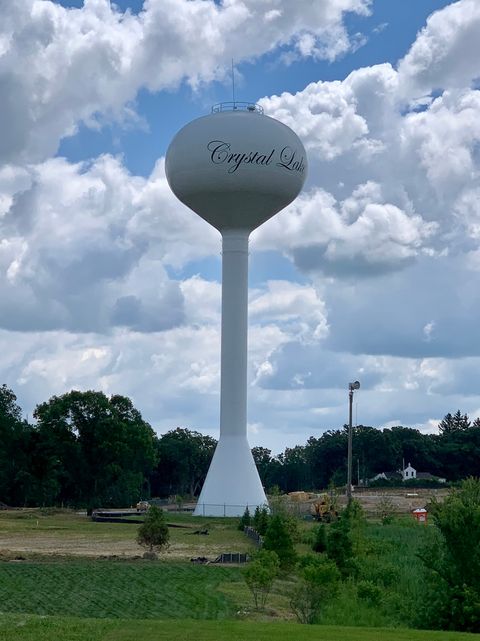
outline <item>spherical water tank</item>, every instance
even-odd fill
[[[228,111],[222,111],[194,120],[181,129],[170,144],[166,157],[166,176],[172,190],[181,201],[212,225],[221,231],[235,228],[253,230],[293,201],[301,190],[306,178],[307,164],[305,149],[299,138],[290,128],[276,120],[264,115],[258,107],[250,105],[244,110],[234,108]]]

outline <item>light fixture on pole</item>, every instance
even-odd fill
[[[350,502],[352,498],[352,416],[353,398],[354,390],[360,389],[360,381],[355,381],[349,384],[349,413],[348,436],[347,465],[347,486],[346,491],[348,502]]]

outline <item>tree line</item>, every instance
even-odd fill
[[[120,395],[109,396],[97,391],[72,391],[61,396],[54,396],[35,408],[31,422],[24,419],[14,392],[4,384],[0,389],[0,502],[15,506],[60,505],[75,507],[109,507],[132,505],[142,498],[178,495],[196,497],[200,491],[216,446],[216,439],[185,428],[176,428],[159,437],[128,398]],[[402,461],[411,462],[417,470],[454,481],[471,476],[480,476],[480,420],[472,421],[459,411],[448,415],[439,423],[439,435],[423,434],[415,429],[400,426],[382,430],[367,426],[354,427],[353,458],[355,468],[361,479],[369,478],[378,473],[400,469]],[[320,489],[346,483],[347,429],[345,425],[342,429],[325,431],[320,437],[310,437],[305,445],[299,445],[274,456],[268,448],[254,447],[252,452],[266,491],[274,488],[283,492]]]

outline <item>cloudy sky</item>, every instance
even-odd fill
[[[347,421],[347,382],[361,380],[354,416],[360,423],[381,426],[404,424],[431,432],[445,413],[459,408],[474,417],[480,414],[480,210],[480,2],[476,0],[218,0],[70,0],[0,0],[0,381],[13,388],[26,414],[38,403],[73,388],[127,394],[159,433],[180,425],[218,436],[219,388],[220,235],[173,198],[164,176],[164,154],[174,133],[189,120],[208,113],[213,103],[231,98],[230,60],[235,59],[237,98],[259,102],[268,114],[290,125],[304,141],[311,169],[304,191],[294,204],[256,231],[251,240],[249,370],[249,434],[251,445],[263,445],[277,452]]]

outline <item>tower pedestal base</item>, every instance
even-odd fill
[[[194,513],[194,515],[213,516],[242,516],[247,506],[252,515],[257,506],[269,505],[246,437],[225,435],[221,436],[216,449]]]

